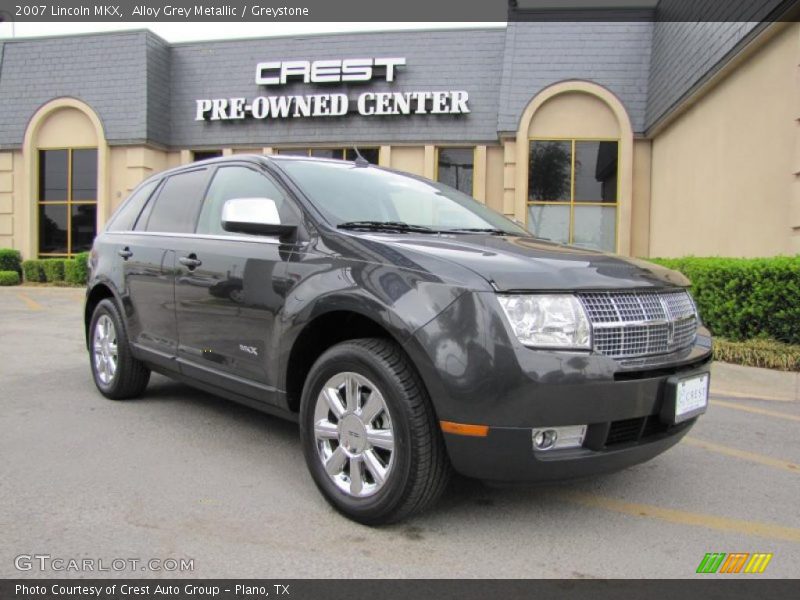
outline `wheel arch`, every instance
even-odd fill
[[[423,354],[415,350],[416,340],[408,333],[397,329],[395,324],[377,319],[351,307],[340,307],[320,312],[304,325],[295,338],[288,353],[284,373],[284,386],[288,408],[295,413],[299,411],[302,390],[309,371],[318,358],[328,349],[339,343],[353,339],[368,338],[378,338],[387,339],[397,344],[412,365],[429,395],[431,391],[418,361]]]
[[[98,304],[104,299],[111,298],[117,305],[121,312],[122,304],[114,291],[112,286],[104,282],[99,282],[92,287],[87,293],[84,311],[84,331],[87,350],[89,349],[89,329],[94,312]]]

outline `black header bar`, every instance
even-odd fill
[[[756,598],[763,600],[794,598],[800,597],[800,581],[745,578],[740,576],[724,577],[712,575],[700,580],[364,580],[350,579],[328,580],[260,579],[256,580],[212,579],[62,579],[56,580],[34,579],[0,580],[0,597],[4,600],[316,600],[495,600],[529,600],[537,598],[587,600],[623,600],[627,598],[655,600],[685,597],[712,600],[733,600]]]
[[[304,21],[313,22],[331,21],[336,22],[493,22],[516,21],[652,21],[691,22],[714,21],[798,21],[800,0],[485,0],[474,1],[454,0],[288,0],[172,0],[168,2],[161,0],[0,0],[0,20],[23,22],[49,21],[72,22],[252,22]]]

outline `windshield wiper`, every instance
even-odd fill
[[[510,232],[496,228],[455,228],[445,230],[446,233],[487,233],[493,235],[516,235]]]
[[[340,229],[357,229],[376,230],[406,232],[438,233],[438,231],[425,226],[408,224],[403,222],[393,221],[347,221],[336,226]]]

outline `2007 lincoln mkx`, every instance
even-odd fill
[[[94,242],[85,312],[86,336],[94,382],[102,394],[117,401],[142,395],[152,370],[228,398],[299,422],[301,442],[310,473],[325,498],[346,516],[369,525],[395,521],[430,506],[442,492],[451,471],[493,482],[536,481],[571,478],[611,471],[648,460],[676,444],[706,409],[711,341],[680,274],[643,262],[539,239],[472,198],[439,183],[373,166],[360,158],[352,162],[293,157],[236,156],[197,163],[164,172],[141,183]]]

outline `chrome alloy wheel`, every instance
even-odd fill
[[[102,384],[107,385],[113,380],[117,369],[118,361],[118,356],[117,333],[112,319],[106,314],[102,314],[98,319],[95,326],[93,340],[93,353],[95,370],[99,379]]]
[[[314,415],[314,434],[318,455],[327,474],[339,489],[351,496],[361,498],[373,495],[379,491],[387,481],[393,467],[394,447],[394,435],[389,411],[382,394],[374,384],[362,375],[352,372],[344,372],[331,377],[323,386],[317,398]]]

